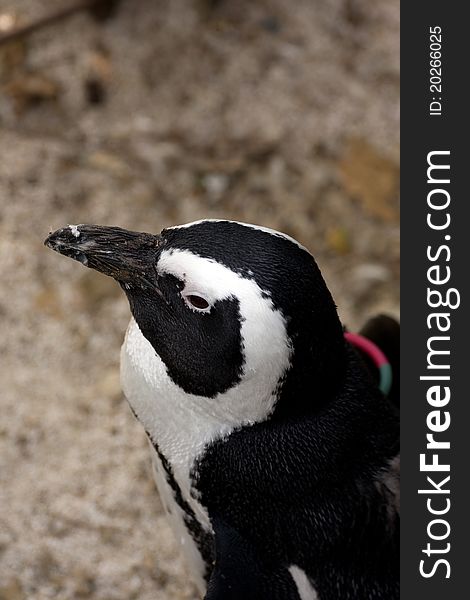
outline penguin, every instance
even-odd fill
[[[149,440],[156,483],[168,517],[202,598],[209,600],[392,600],[399,599],[399,421],[396,406],[380,391],[359,354],[345,338],[335,304],[312,254],[294,239],[282,233],[259,226],[225,220],[205,220],[164,229],[157,235],[98,225],[72,225],[49,234],[45,245],[117,280],[127,297],[132,315],[121,351],[121,382],[132,411],[146,431]]]

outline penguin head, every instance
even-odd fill
[[[164,365],[164,371],[156,385],[167,390],[170,383],[190,398],[201,398],[210,411],[223,397],[240,422],[257,422],[272,414],[314,410],[325,397],[325,391],[336,387],[343,369],[344,345],[341,326],[334,303],[312,255],[292,238],[272,230],[237,222],[205,220],[163,230],[159,235],[131,232],[119,228],[90,225],[70,226],[52,233],[44,243],[50,247],[116,279],[128,298],[132,314],[140,331]],[[306,395],[305,385],[316,391]]]

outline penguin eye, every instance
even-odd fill
[[[204,311],[209,308],[209,302],[202,297],[198,295],[194,294],[190,294],[185,296],[186,301],[190,307],[202,311]]]

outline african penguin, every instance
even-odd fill
[[[158,236],[97,225],[68,226],[49,235],[45,243],[54,250],[116,279],[128,298],[132,315],[121,353],[121,384],[134,414],[146,430],[152,448],[155,479],[166,511],[202,596],[207,600],[393,600],[399,598],[399,491],[399,429],[396,408],[379,391],[354,349],[345,340],[335,305],[312,254],[293,239],[270,229],[231,221],[205,220],[163,230]]]

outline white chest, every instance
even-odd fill
[[[206,585],[204,580],[205,564],[197,544],[188,530],[188,519],[202,531],[206,536],[212,534],[212,529],[207,511],[197,500],[192,493],[191,470],[198,455],[205,445],[205,436],[201,436],[205,423],[185,419],[178,402],[181,392],[166,375],[166,368],[150,344],[142,335],[134,320],[130,321],[121,353],[121,379],[124,392],[135,414],[146,430],[150,438],[152,461],[155,481],[169,522],[177,541],[180,545],[193,578],[200,591],[204,593]],[[161,454],[157,453],[156,446]]]

